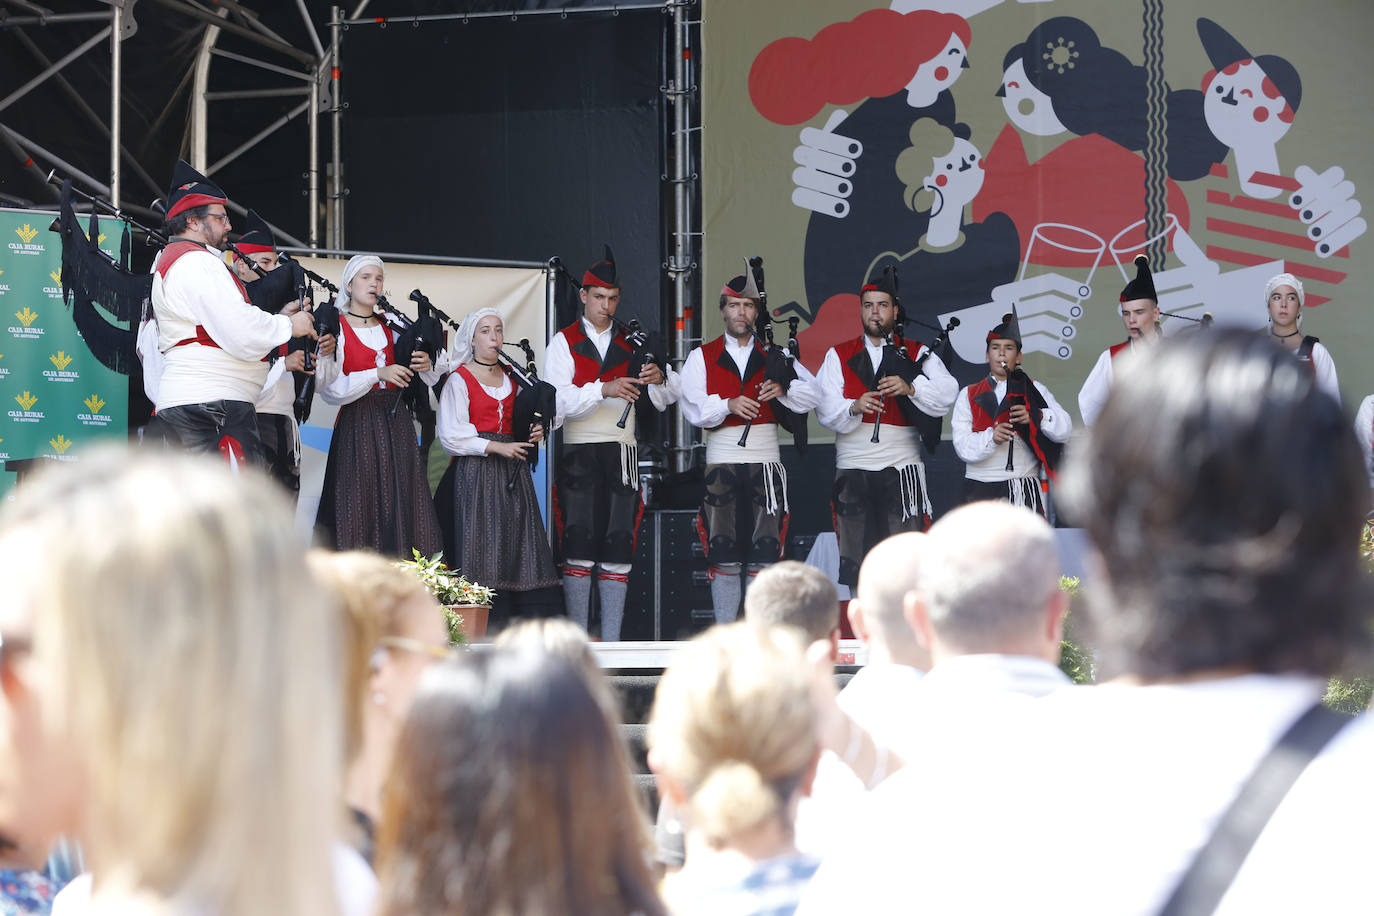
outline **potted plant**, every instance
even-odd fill
[[[494,590],[471,581],[447,567],[442,561],[442,554],[438,553],[427,559],[417,549],[413,549],[413,559],[397,564],[415,572],[431,595],[443,606],[449,627],[450,641],[457,646],[484,637],[491,604],[495,594]]]

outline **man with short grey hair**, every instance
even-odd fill
[[[751,625],[788,626],[804,631],[808,642],[830,639],[832,645],[832,656],[837,647],[839,620],[839,603],[837,590],[831,579],[818,569],[796,561],[781,561],[762,570],[746,592],[744,603],[745,618]]]

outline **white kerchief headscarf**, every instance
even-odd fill
[[[343,271],[339,287],[339,292],[336,297],[335,306],[338,311],[342,312],[347,310],[350,297],[347,291],[348,285],[355,276],[365,267],[371,265],[385,271],[385,266],[381,259],[374,255],[355,255],[347,263]]]
[[[1281,273],[1269,279],[1265,288],[1265,302],[1267,307],[1269,299],[1273,292],[1278,286],[1287,285],[1293,288],[1297,295],[1300,307],[1305,304],[1305,294],[1303,286],[1300,280],[1290,273]]]
[[[452,351],[452,366],[456,368],[471,360],[473,356],[473,350],[472,341],[476,331],[478,323],[485,317],[493,315],[500,317],[500,313],[497,309],[489,307],[483,307],[471,313],[464,318],[456,334]]]

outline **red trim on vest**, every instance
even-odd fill
[[[843,383],[842,394],[845,399],[854,400],[871,391],[849,365],[849,361],[865,350],[865,337],[861,336],[853,340],[836,346],[835,351],[840,363]],[[883,426],[903,427],[912,425],[901,409],[895,397],[883,397],[881,416]],[[913,362],[918,359],[925,348],[923,344],[918,343],[915,352],[911,356]],[[863,423],[872,424],[874,415],[863,414]],[[864,352],[864,359],[869,357]]]
[[[723,335],[701,347],[705,370],[707,394],[729,399],[743,394],[756,399],[759,388],[765,380],[763,350],[755,341],[753,349],[760,357],[758,370],[742,381],[732,357],[724,357],[725,336]],[[754,425],[777,424],[771,402],[761,403]],[[742,426],[746,422],[731,412],[720,425],[725,426]],[[729,360],[729,368],[718,364],[723,357]]]
[[[344,317],[340,321],[341,332],[345,342],[343,365],[340,369],[344,375],[377,368],[376,361],[377,351],[361,341],[354,328]],[[387,365],[395,363],[394,342],[391,330],[383,323],[382,328],[387,340],[384,350]],[[389,387],[384,382],[380,382],[372,389]]]
[[[564,336],[574,367],[572,382],[573,386],[580,386],[595,381],[608,381],[628,376],[630,364],[628,360],[602,373],[602,364],[579,352],[574,348],[581,342],[588,339],[581,318],[559,331]],[[625,338],[622,330],[617,327],[609,346],[617,346],[633,355],[634,349]]]
[[[211,253],[207,247],[199,243],[186,240],[177,240],[164,247],[155,260],[154,270],[166,281],[168,272],[175,262],[185,255],[197,251]],[[240,293],[245,303],[251,304],[245,286],[229,266],[221,260],[221,264],[228,272]]]
[[[1010,411],[1011,403],[1007,402],[1008,409],[994,418],[989,417],[986,411],[977,403],[976,398],[986,392],[996,393],[990,378],[986,377],[965,390],[971,413],[971,428],[973,432],[985,431],[995,423],[1010,422]],[[1027,445],[1049,477],[1053,479],[1056,475],[1056,471],[1046,459],[1038,439],[1039,433],[1039,421],[1034,411],[1030,411],[1032,417],[1028,435],[1022,435],[1019,429],[1016,434],[1023,445]],[[1016,396],[1019,401],[1021,395]]]
[[[209,347],[220,348],[220,345],[212,339],[204,327],[200,325],[196,325],[195,329],[196,333],[195,336],[178,341],[171,346],[174,348],[194,344],[198,344]]]
[[[511,384],[511,391],[499,401],[487,393],[481,384],[465,366],[460,366],[457,371],[467,387],[469,406],[469,422],[480,432],[513,435],[513,422],[512,418],[515,395],[515,385]]]
[[[1128,350],[1131,345],[1131,341],[1129,338],[1127,341],[1112,346],[1108,349],[1111,359],[1115,359],[1123,350]]]

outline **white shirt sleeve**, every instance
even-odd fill
[[[338,339],[334,356],[335,368],[330,372],[325,374],[329,380],[322,387],[317,379],[317,389],[320,396],[326,403],[336,406],[342,406],[360,399],[378,384],[377,368],[373,368],[351,373],[342,373],[341,368],[343,363],[345,342],[342,333]]]
[[[1319,388],[1332,396],[1339,404],[1341,400],[1336,368],[1329,352],[1326,347],[1319,342],[1314,344],[1311,356],[1316,376],[1316,381]]]
[[[811,411],[821,404],[821,392],[816,379],[799,360],[794,360],[793,365],[798,377],[789,384],[786,395],[778,399],[781,405],[794,412],[801,413]],[[784,353],[789,352],[784,348]]]
[[[681,370],[681,409],[688,422],[699,428],[712,429],[719,426],[729,414],[728,400],[717,395],[707,394],[704,360],[701,349],[697,348],[690,353]]]
[[[1061,406],[1046,387],[1036,380],[1034,385],[1046,402],[1046,409],[1042,411],[1040,422],[1040,428],[1050,440],[1062,444],[1068,440],[1072,432],[1072,418]]]
[[[1356,416],[1354,426],[1355,434],[1361,450],[1365,468],[1369,477],[1371,488],[1374,488],[1374,394],[1363,399]]]
[[[182,288],[194,307],[198,322],[221,349],[238,359],[259,360],[291,338],[291,320],[288,316],[267,313],[246,302],[225,265],[207,251],[202,257],[198,252],[181,258],[172,265],[172,270],[183,270],[192,274]]]
[[[932,417],[942,417],[949,412],[960,390],[957,380],[952,376],[945,365],[935,353],[931,352],[922,365],[922,372],[913,381],[914,392],[910,399],[921,411]]]
[[[854,432],[863,422],[862,416],[854,416],[849,412],[854,400],[845,398],[843,394],[844,379],[842,366],[835,348],[831,348],[827,352],[821,367],[815,379],[822,399],[816,413],[821,424],[837,433],[844,434]]]
[[[574,386],[573,379],[575,365],[566,338],[560,330],[552,339],[546,349],[543,380],[555,386],[557,411],[555,426],[561,428],[564,422],[589,416],[603,405],[602,382],[596,379],[582,386]]]
[[[450,377],[443,389],[437,417],[436,436],[444,450],[455,456],[476,456],[485,455],[488,441],[478,436],[476,428],[470,421],[468,393],[467,386],[462,378]]]
[[[961,460],[969,465],[986,459],[996,448],[998,444],[993,441],[994,427],[976,433],[972,429],[972,416],[966,387],[958,392],[954,402],[951,420],[952,440],[956,453]]]
[[[1092,426],[1106,403],[1112,382],[1112,358],[1110,350],[1104,350],[1085,381],[1078,395],[1080,414],[1086,427]]]
[[[670,365],[666,365],[664,369],[665,381],[661,384],[647,386],[648,396],[655,409],[662,411],[679,400],[681,393],[681,376]]]

